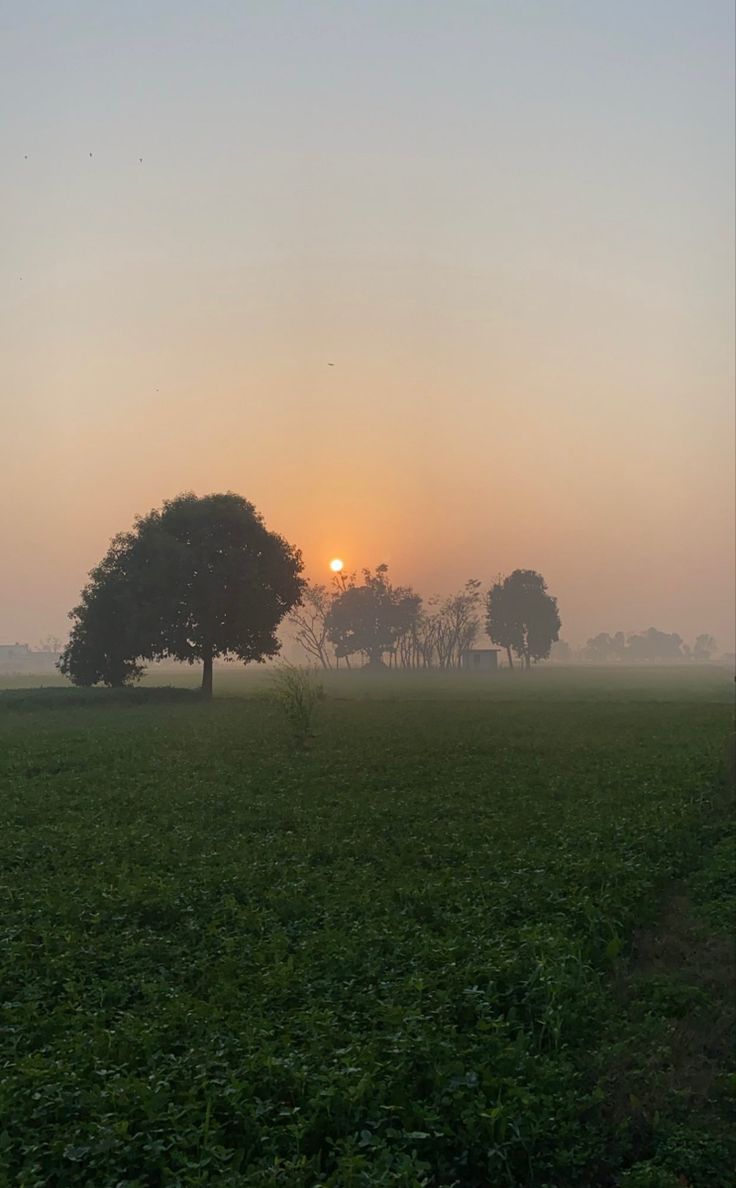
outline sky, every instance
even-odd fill
[[[0,0],[0,643],[64,636],[84,579],[115,533],[178,492],[236,491],[254,502],[270,526],[302,549],[308,576],[323,581],[336,554],[352,569],[388,562],[393,578],[430,595],[521,567],[540,569],[560,604],[564,638],[578,643],[600,630],[712,632],[726,651],[734,647],[734,104],[732,0],[185,0]]]

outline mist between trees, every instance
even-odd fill
[[[441,601],[424,601],[412,588],[392,585],[385,565],[363,570],[361,583],[352,575],[338,575],[331,588],[304,582],[301,552],[268,528],[252,503],[232,493],[199,497],[186,492],[136,520],[132,530],[115,535],[104,558],[91,572],[78,606],[71,611],[72,631],[59,663],[60,670],[76,685],[124,685],[142,675],[142,661],[171,659],[202,664],[202,692],[211,696],[214,664],[217,657],[262,662],[280,651],[277,629],[287,616],[306,655],[325,669],[359,659],[368,667],[456,668],[478,637],[483,624],[492,641],[525,666],[549,656],[552,644],[559,638],[560,616],[542,576],[532,570],[516,570],[484,592],[480,580],[470,579],[459,593]]]
[[[555,598],[549,594],[543,576],[533,570],[515,570],[509,577],[500,577],[486,590],[479,579],[469,579],[454,596],[424,599],[410,587],[392,585],[386,564],[362,570],[360,582],[356,574],[337,576],[330,584],[306,584],[300,604],[288,616],[296,641],[310,659],[326,669],[352,666],[356,661],[370,668],[394,667],[449,670],[463,667],[464,658],[485,632],[491,642],[504,650],[510,667],[516,662],[528,668],[532,662],[548,658],[562,626]]]
[[[477,579],[469,579],[454,596],[424,599],[410,587],[391,585],[386,564],[372,571],[364,569],[360,583],[355,575],[335,577],[331,584],[306,584],[300,605],[288,616],[293,639],[308,659],[325,669],[349,668],[357,662],[363,666],[446,670],[463,668],[465,654],[489,641],[501,649],[510,668],[549,659],[559,663],[590,663],[594,664],[682,662],[708,663],[716,658],[719,646],[711,634],[701,633],[690,647],[679,634],[663,632],[653,627],[639,633],[601,632],[577,649],[560,637],[561,622],[556,599],[549,594],[543,576],[532,570],[516,570],[507,577],[500,577],[487,588]]]
[[[539,571],[520,568],[484,587],[478,578],[469,579],[454,596],[425,599],[409,586],[393,585],[386,564],[349,575],[339,573],[329,586],[304,581],[301,551],[267,528],[262,517],[248,501],[233,493],[198,496],[186,492],[135,521],[133,528],[114,537],[105,556],[91,572],[79,604],[69,613],[73,629],[59,662],[60,671],[76,685],[122,686],[140,677],[145,661],[171,660],[202,665],[202,692],[211,696],[214,664],[219,659],[264,662],[281,652],[279,630],[286,622],[307,660],[325,669],[359,667],[451,670],[464,667],[469,659],[482,659],[474,649],[484,632],[512,669],[548,659],[594,661],[711,659],[717,647],[711,635],[699,635],[691,652],[679,637],[651,629],[639,635],[598,634],[576,655],[560,638],[561,620],[557,602]]]

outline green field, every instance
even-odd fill
[[[482,678],[340,675],[330,678],[308,749],[295,750],[266,674],[217,673],[222,695],[207,705],[180,688],[170,696],[147,685],[130,695],[52,687],[35,692],[27,679],[0,696],[0,845],[3,909],[0,1123],[0,1183],[23,1186],[276,1185],[383,1185],[677,1188],[729,1188],[734,1151],[729,1145],[736,1074],[732,1057],[732,810],[728,762],[733,680],[721,670],[546,670]]]

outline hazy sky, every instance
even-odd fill
[[[310,575],[322,578],[336,553],[352,568],[388,560],[394,577],[429,593],[521,566],[541,569],[560,602],[564,636],[576,642],[597,631],[657,626],[690,637],[705,629],[733,648],[733,0],[73,0],[0,0],[0,559],[0,643],[66,633],[66,613],[112,534],[170,495],[232,489],[254,501],[270,525],[302,548]]]

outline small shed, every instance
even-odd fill
[[[464,651],[461,657],[462,667],[464,670],[477,672],[494,671],[498,669],[498,649],[490,648],[471,648]]]

